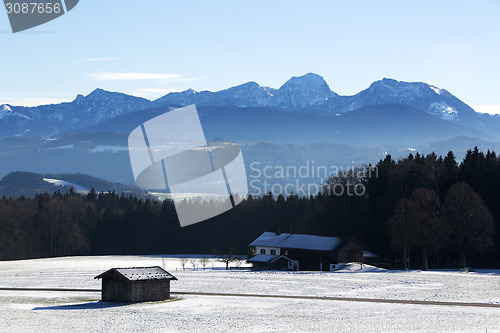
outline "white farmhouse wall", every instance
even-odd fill
[[[272,247],[266,247],[256,246],[256,250],[255,248],[256,254],[261,254],[261,249],[263,249],[265,250],[265,254],[271,254],[271,250],[275,250],[276,251],[276,255],[281,255],[281,250],[280,248]]]

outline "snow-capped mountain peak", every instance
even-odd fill
[[[387,104],[401,104],[410,105],[441,119],[451,121],[459,121],[461,116],[460,109],[470,113],[469,110],[462,108],[465,104],[445,90],[422,82],[412,82],[398,81],[393,79],[386,78],[374,82],[365,90],[353,96],[344,96],[342,100],[332,104],[331,108],[338,112],[343,113],[355,110],[368,105]]]
[[[331,90],[324,78],[319,75],[313,73],[309,73],[299,77],[293,77],[283,84],[277,92],[276,99],[272,104],[283,109],[300,109],[308,107],[314,107],[326,101],[336,95]]]
[[[9,105],[5,104],[1,105],[0,106],[0,112],[12,112],[12,110]]]
[[[273,97],[277,90],[267,87],[260,86],[258,83],[251,81],[241,85],[217,92],[216,94],[225,101],[229,104],[243,107],[260,106],[266,106],[270,105]]]
[[[94,90],[86,96],[83,97],[84,100],[100,100],[114,98],[127,98],[140,99],[146,101],[148,101],[146,99],[125,94],[124,93],[108,91],[100,88],[97,88]],[[81,99],[81,95],[77,95],[77,99]]]
[[[13,111],[10,105],[4,104],[2,105],[0,105],[0,120],[7,117],[15,117],[25,119],[30,119],[23,114]]]
[[[323,77],[317,74],[313,73],[308,73],[301,76],[294,76],[284,83],[280,89],[285,87],[289,85],[297,85],[302,86],[306,85],[325,86],[329,90],[328,84],[326,82]]]
[[[7,116],[11,114],[12,113],[12,109],[7,105],[5,104],[0,106],[0,119],[2,119]]]
[[[412,82],[398,81],[393,79],[385,78],[384,79],[373,82],[367,90],[373,93],[380,95],[387,95],[398,96],[406,98],[410,98],[423,97],[435,93],[429,88],[430,86],[425,83],[419,82]]]

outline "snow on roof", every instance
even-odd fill
[[[95,277],[95,279],[104,278],[112,274],[118,274],[130,281],[138,281],[161,280],[165,279],[170,280],[177,280],[177,278],[158,266],[154,266],[152,267],[143,267],[121,268],[113,268]]]
[[[302,249],[324,251],[332,251],[342,243],[342,239],[335,237],[330,237],[310,235],[282,233],[279,235],[273,232],[264,232],[263,234],[250,244],[251,246],[275,247],[279,248]]]

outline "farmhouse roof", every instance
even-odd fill
[[[249,245],[251,246],[274,247],[280,248],[299,249],[325,251],[332,251],[340,245],[344,241],[337,237],[330,237],[310,235],[285,233],[277,234],[273,232],[265,232]]]
[[[164,280],[178,280],[178,279],[157,265],[152,267],[143,267],[121,268],[113,268],[95,277],[95,279],[105,278],[111,276],[115,275],[121,276],[126,279],[130,281],[141,281]]]

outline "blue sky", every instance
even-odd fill
[[[277,88],[292,76],[313,72],[322,75],[334,91],[343,95],[356,93],[368,87],[371,82],[386,77],[407,81],[423,81],[448,90],[479,111],[500,112],[500,0],[456,1],[302,1],[280,0],[254,1],[80,0],[78,6],[65,15],[53,21],[25,32],[12,34],[5,11],[0,11],[0,104],[34,105],[73,100],[78,93],[86,95],[97,87],[155,99],[171,91],[180,91],[190,88],[197,90],[218,90],[249,81]]]

